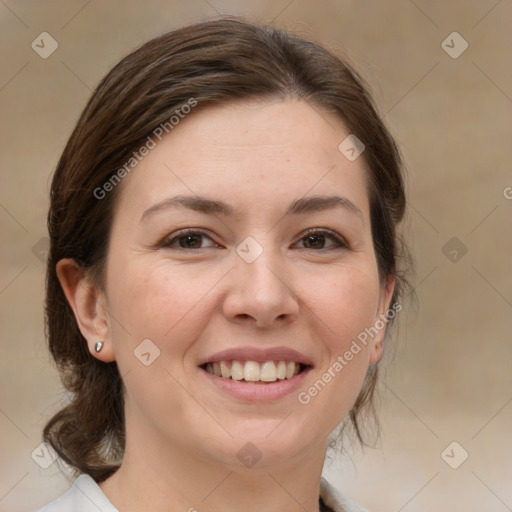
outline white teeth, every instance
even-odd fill
[[[260,380],[267,382],[272,382],[276,381],[277,377],[277,373],[275,364],[273,361],[269,361],[262,364],[260,374]]]
[[[279,362],[277,366],[277,378],[281,380],[286,378],[286,362],[284,361],[279,361]]]
[[[230,378],[231,374],[231,372],[228,366],[227,365],[226,361],[221,361],[220,364],[221,372],[221,376],[224,378]]]
[[[237,361],[233,361],[232,363],[231,370],[231,378],[234,380],[242,380],[244,377],[244,367],[241,362]]]
[[[247,381],[255,382],[260,380],[260,366],[257,362],[251,361],[246,361],[244,368],[244,379]]]
[[[268,361],[261,363],[253,361],[224,361],[205,364],[205,370],[215,376],[238,381],[243,380],[250,382],[273,382],[280,380],[289,379],[300,373],[301,367],[300,363],[282,361]]]

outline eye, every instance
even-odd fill
[[[303,243],[303,247],[298,247],[301,248],[315,250],[329,250],[343,248],[348,248],[348,246],[340,236],[333,232],[323,229],[311,229],[299,240],[298,244]]]
[[[175,249],[201,249],[218,246],[207,233],[199,230],[188,229],[170,235],[163,240],[160,247]]]

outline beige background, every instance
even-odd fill
[[[0,65],[1,158],[0,223],[2,236],[0,298],[2,356],[0,363],[0,511],[31,511],[66,489],[69,484],[53,464],[45,471],[30,456],[40,442],[41,429],[63,395],[45,348],[42,320],[44,265],[36,255],[44,252],[45,220],[50,175],[82,108],[99,79],[127,52],[149,38],[189,22],[215,17],[222,13],[245,14],[255,20],[269,21],[347,52],[374,88],[377,101],[402,149],[407,163],[410,206],[407,231],[417,259],[416,290],[420,306],[403,317],[395,356],[388,369],[381,393],[382,438],[376,450],[355,450],[343,462],[335,462],[327,469],[333,483],[373,512],[454,511],[512,511],[512,346],[510,333],[512,312],[511,234],[512,202],[511,146],[512,74],[510,63],[512,24],[511,1],[342,0],[210,1],[23,1],[0,1],[0,36],[3,55]],[[33,40],[46,30],[60,45],[50,57],[44,60],[30,47]],[[455,60],[440,45],[455,30],[470,46]],[[470,456],[458,469],[452,469],[440,455],[453,440],[459,443],[448,460],[457,463],[464,448]],[[465,255],[455,246],[442,249],[453,236],[468,249]],[[447,41],[456,51],[461,41]]]

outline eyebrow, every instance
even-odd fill
[[[206,214],[218,214],[230,217],[234,216],[235,211],[233,207],[223,202],[199,196],[187,196],[179,195],[164,200],[150,207],[142,214],[141,221],[157,211],[170,208],[182,207]],[[340,196],[317,196],[304,197],[291,202],[284,216],[299,215],[340,207],[358,216],[364,224],[364,218],[362,212],[354,203],[347,198]]]

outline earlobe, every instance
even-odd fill
[[[369,365],[373,365],[377,363],[381,360],[383,353],[383,351],[382,340],[375,340],[371,351]]]
[[[56,267],[57,275],[66,298],[72,309],[78,326],[88,345],[89,351],[93,356],[102,361],[107,362],[115,360],[115,356],[112,344],[109,317],[104,303],[105,299],[103,292],[73,259],[67,258],[59,261]],[[101,342],[101,348],[97,351],[98,342]]]

